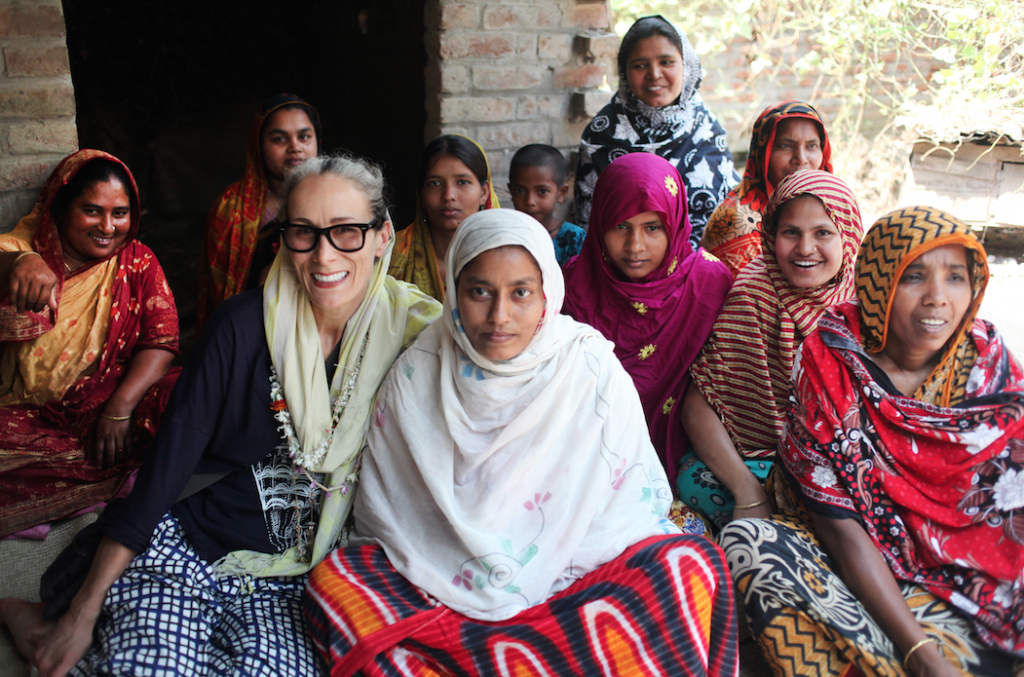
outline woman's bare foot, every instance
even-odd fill
[[[14,598],[2,598],[0,602],[0,622],[8,627],[15,640],[18,651],[28,660],[32,660],[36,651],[40,639],[44,636],[55,626],[55,622],[44,620],[43,615],[45,604],[41,603],[33,603]]]

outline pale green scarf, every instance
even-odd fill
[[[413,286],[398,282],[386,274],[395,242],[391,236],[384,255],[375,264],[365,298],[348,323],[342,341],[339,363],[330,386],[330,400],[326,396],[326,371],[319,334],[308,296],[297,278],[291,257],[283,248],[275,260],[264,287],[264,318],[268,345],[300,448],[296,462],[312,473],[327,473],[326,485],[333,488],[324,498],[310,562],[301,561],[296,546],[280,554],[234,551],[217,562],[216,567],[222,574],[248,574],[262,577],[302,575],[310,570],[336,547],[354,495],[355,475],[377,390],[401,351],[440,314],[440,305]],[[350,396],[333,431],[331,403],[346,393]],[[385,227],[391,232],[390,220]]]

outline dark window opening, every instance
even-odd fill
[[[110,151],[128,163],[139,184],[144,212],[140,239],[154,249],[169,278],[181,315],[184,339],[193,323],[201,240],[207,211],[225,188],[243,175],[248,127],[258,104],[266,97],[286,90],[300,95],[320,110],[327,152],[341,147],[383,163],[394,196],[396,229],[412,222],[415,206],[414,176],[423,141],[425,118],[424,0],[253,2],[249,0],[179,0],[162,4],[129,0],[64,0],[68,45],[77,104],[80,145]]]

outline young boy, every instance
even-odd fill
[[[586,231],[571,223],[563,221],[555,215],[556,205],[564,202],[568,187],[565,183],[566,164],[563,156],[555,147],[542,144],[532,144],[523,147],[516,152],[511,161],[508,187],[515,209],[528,214],[538,220],[549,232],[553,240],[557,260],[560,266],[581,251]]]

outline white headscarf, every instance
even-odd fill
[[[448,250],[444,321],[433,324],[396,363],[379,394],[355,505],[357,542],[379,542],[400,574],[457,612],[482,620],[503,620],[542,601],[646,537],[678,531],[665,519],[671,500],[670,486],[649,437],[640,400],[630,378],[613,354],[613,346],[594,329],[560,314],[564,285],[550,236],[534,218],[511,210],[497,209],[475,213],[461,224]],[[467,264],[484,251],[508,245],[522,246],[533,256],[542,273],[546,307],[540,328],[524,352],[507,362],[493,362],[476,353],[459,323],[456,280]]]

